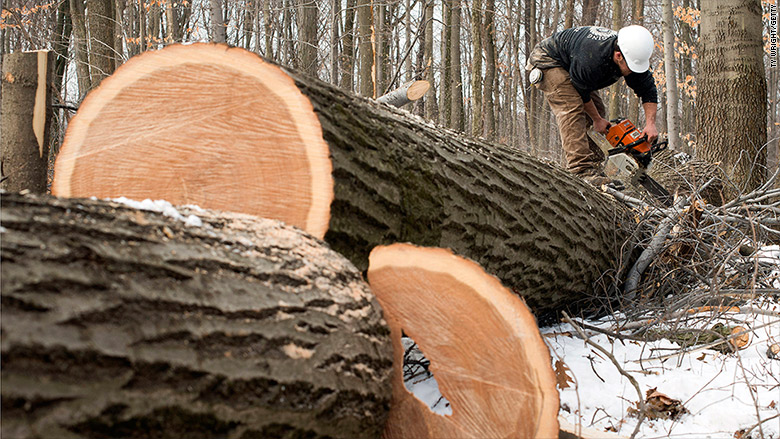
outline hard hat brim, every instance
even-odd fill
[[[649,60],[643,61],[633,60],[626,58],[624,58],[628,67],[632,72],[637,73],[643,73],[649,70]]]

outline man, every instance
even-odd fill
[[[613,183],[602,171],[603,152],[587,135],[588,126],[592,125],[595,131],[605,134],[610,124],[604,119],[605,109],[597,90],[610,86],[624,76],[627,85],[641,98],[645,115],[645,126],[642,133],[652,143],[657,139],[656,116],[658,98],[654,79],[649,68],[649,60],[654,48],[653,38],[649,31],[641,26],[631,25],[617,32],[601,27],[586,26],[568,29],[555,33],[538,44],[531,53],[526,69],[530,71],[529,79],[542,90],[558,124],[568,170],[596,186]]]

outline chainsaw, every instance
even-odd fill
[[[630,176],[631,185],[643,187],[666,207],[672,206],[672,198],[669,192],[655,180],[650,177],[647,173],[653,155],[663,150],[667,147],[668,142],[664,141],[651,144],[628,119],[620,118],[611,121],[606,137],[608,145],[604,142],[604,138],[593,131],[589,131],[589,135],[604,151],[608,157],[604,172],[610,177],[625,176]]]

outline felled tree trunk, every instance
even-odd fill
[[[415,438],[557,438],[559,400],[549,352],[538,330],[534,317],[522,301],[476,264],[443,249],[415,247],[405,243],[375,248],[371,253],[368,279],[383,308],[390,327],[394,347],[393,402],[384,437],[388,439]],[[402,333],[413,339],[430,363],[430,368],[442,394],[451,404],[452,414],[446,416],[435,413],[405,388],[403,374],[404,349],[401,343]]]
[[[382,431],[390,403],[391,347],[388,330],[375,299],[353,265],[315,239],[277,221],[203,211],[187,211],[178,219],[100,201],[26,197],[2,192],[2,437],[228,437],[375,437]]]
[[[376,99],[378,102],[387,104],[396,107],[401,107],[407,104],[415,101],[421,98],[430,88],[430,84],[428,81],[418,80],[416,81],[410,81],[404,84],[400,87]]]
[[[51,90],[49,85],[53,80],[53,52],[45,51],[19,52],[8,54],[3,57],[2,86],[2,105],[0,115],[0,188],[11,191],[27,190],[34,193],[45,193],[47,189],[47,174],[49,158],[49,129],[51,118]]]
[[[605,272],[617,265],[630,222],[622,207],[572,175],[509,147],[464,138],[453,132],[432,127],[405,113],[344,93],[327,84],[283,70],[246,51],[219,45],[198,44],[172,47],[133,58],[86,99],[70,125],[57,162],[53,193],[65,196],[164,198],[176,204],[192,203],[209,208],[238,211],[282,220],[321,236],[363,270],[370,250],[377,245],[400,242],[448,248],[477,262],[524,298],[540,316],[564,307],[576,307],[595,291]]]

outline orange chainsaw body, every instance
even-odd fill
[[[647,140],[641,141],[641,132],[634,126],[630,120],[626,119],[618,119],[613,122],[608,130],[606,137],[612,147],[623,149],[630,148],[640,154],[645,154],[651,151],[651,145]]]

